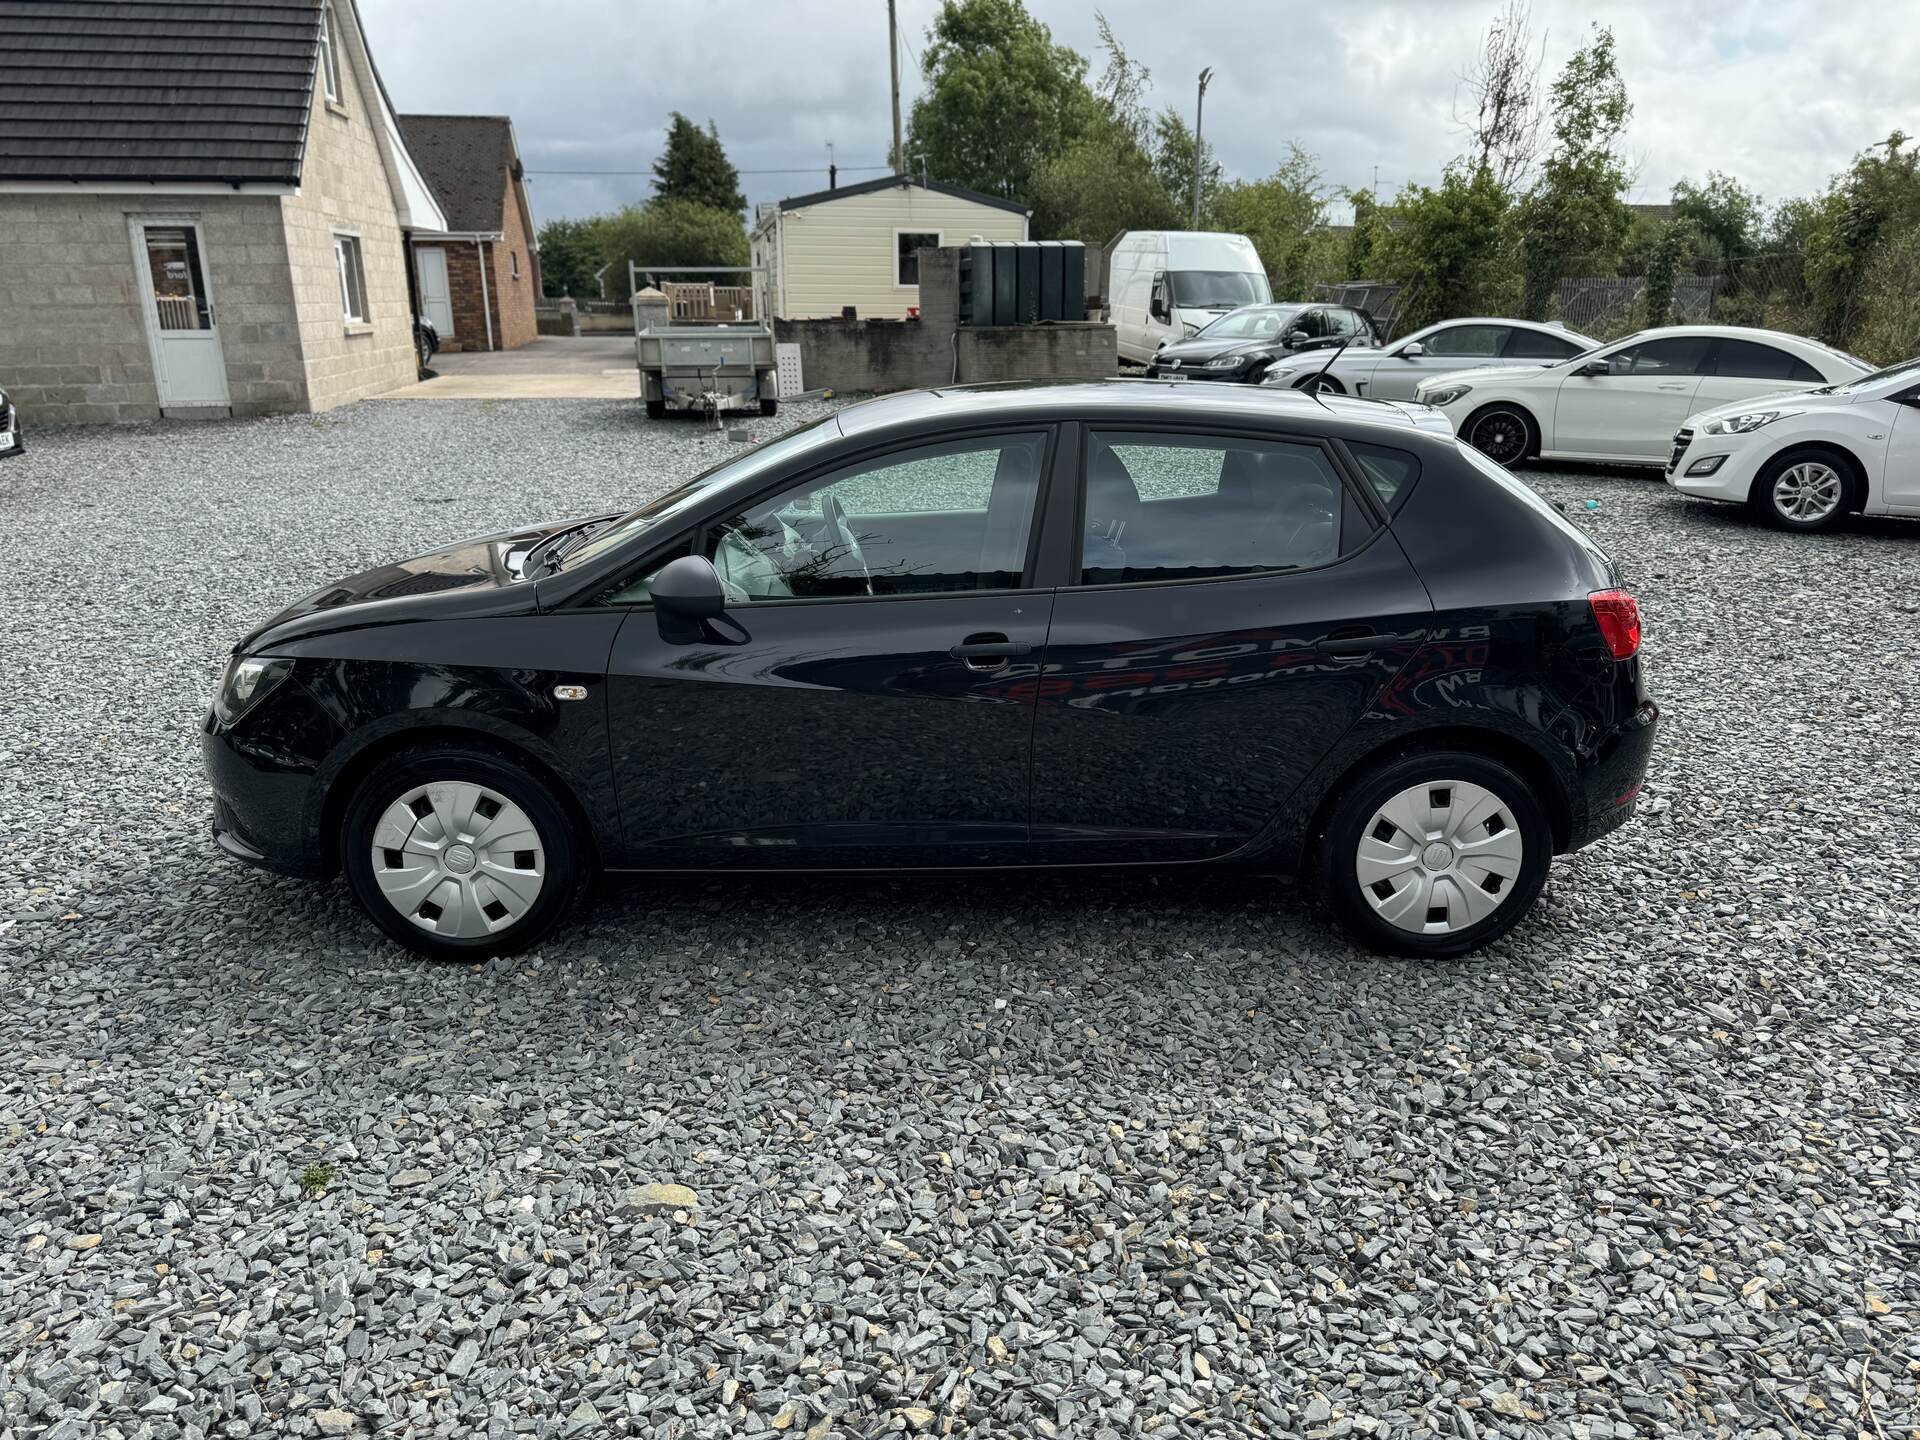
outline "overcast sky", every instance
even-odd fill
[[[401,111],[511,115],[539,219],[587,215],[645,198],[670,110],[715,122],[750,203],[825,188],[829,141],[847,181],[881,175],[890,134],[885,0],[641,0],[358,0],[387,86]],[[1549,80],[1600,12],[1611,22],[1634,110],[1628,136],[1638,200],[1665,200],[1674,179],[1724,169],[1773,200],[1818,189],[1860,149],[1896,129],[1920,133],[1920,4],[1905,0],[1665,0],[1652,3],[1533,0]],[[1232,177],[1267,174],[1292,139],[1316,156],[1329,186],[1378,186],[1383,200],[1409,179],[1431,184],[1463,144],[1454,116],[1459,80],[1500,0],[1398,0],[1310,6],[1298,0],[1104,0],[1100,8],[1131,55],[1152,71],[1154,107],[1173,102],[1191,119],[1196,73],[1213,66],[1203,128]],[[1094,6],[1028,0],[1030,10],[1100,69]],[[939,0],[901,0],[903,115],[921,85],[916,59]],[[563,171],[637,171],[628,175],[562,175]]]

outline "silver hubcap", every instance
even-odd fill
[[[1778,477],[1773,488],[1774,503],[1780,514],[1789,519],[1805,522],[1824,519],[1833,513],[1840,503],[1842,491],[1841,477],[1832,467],[1821,463],[1808,461],[1791,465]]]
[[[535,825],[520,807],[493,790],[469,782],[435,782],[406,791],[388,806],[375,829],[371,856],[374,875],[385,897],[399,912],[430,933],[451,938],[475,938],[505,929],[523,916],[537,900],[546,878],[544,847]]]
[[[1355,856],[1360,892],[1380,916],[1398,929],[1417,934],[1444,935],[1460,931],[1488,917],[1507,899],[1520,873],[1525,847],[1513,813],[1492,791],[1470,782],[1437,780],[1404,789],[1379,807],[1363,831]]]

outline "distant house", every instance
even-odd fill
[[[505,116],[402,115],[399,121],[409,149],[425,176],[447,221],[444,234],[415,233],[412,248],[422,312],[436,327],[443,350],[460,351],[511,349],[536,337],[535,305],[541,290],[536,235],[511,121]]]
[[[852,306],[860,318],[900,318],[919,303],[916,251],[922,247],[965,244],[973,235],[988,240],[1027,240],[1030,211],[1017,203],[941,182],[896,175],[760,205],[751,236],[752,264],[765,269],[755,275],[757,313],[783,319],[831,318]]]
[[[410,156],[370,55],[354,0],[238,0],[218,5],[148,0],[40,0],[6,8],[0,58],[0,381],[33,422],[76,422],[320,410],[412,381],[417,374],[404,235],[414,229],[445,230],[446,222]]]

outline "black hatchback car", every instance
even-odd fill
[[[1187,340],[1162,344],[1147,368],[1149,378],[1179,378],[1259,384],[1272,362],[1288,355],[1340,347],[1367,348],[1379,344],[1381,338],[1367,313],[1351,307],[1321,303],[1251,304],[1224,315]]]
[[[388,935],[436,957],[477,957],[526,947],[552,931],[587,873],[1232,865],[1311,873],[1336,917],[1368,946],[1420,955],[1460,954],[1504,933],[1533,905],[1553,854],[1585,845],[1631,815],[1658,719],[1640,674],[1638,611],[1606,556],[1518,480],[1391,404],[1224,387],[1122,381],[911,392],[860,404],[740,454],[636,511],[467,541],[324,587],[238,644],[203,730],[219,843],[231,856],[316,877],[344,867],[354,894]]]

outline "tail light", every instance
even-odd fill
[[[1616,589],[1590,593],[1589,602],[1595,621],[1612,657],[1616,660],[1626,660],[1636,655],[1641,645],[1642,627],[1637,600],[1628,592]]]

